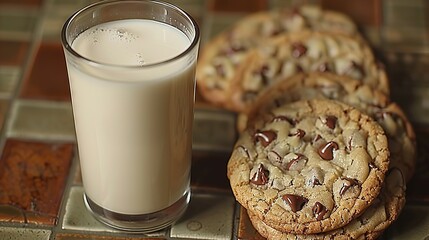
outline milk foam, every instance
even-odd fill
[[[172,27],[166,24],[148,20],[120,20],[101,24],[87,30],[78,36],[74,41],[72,45],[74,50],[89,59],[99,62],[109,64],[133,66],[134,65],[145,65],[164,61],[178,55],[186,50],[189,46],[190,42],[186,35]]]

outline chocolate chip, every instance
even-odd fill
[[[294,16],[292,17],[297,16],[302,16],[299,9],[295,7],[291,10],[291,16]]]
[[[308,159],[306,156],[298,153],[297,152],[297,156],[289,161],[286,166],[286,170],[302,170],[305,164]],[[302,166],[297,166],[297,165],[301,165]]]
[[[300,138],[303,138],[304,137],[306,133],[305,131],[301,129],[297,129],[296,133],[291,134],[287,135],[291,137],[294,136],[296,136]]]
[[[308,201],[308,199],[304,197],[296,195],[290,194],[286,194],[282,196],[282,198],[285,202],[287,204],[290,206],[292,211],[295,212],[300,211],[303,207]]]
[[[320,180],[316,178],[313,178],[311,183],[313,187],[314,186],[317,185],[321,185]]]
[[[225,69],[224,69],[223,65],[219,64],[215,65],[216,72],[220,77],[224,78],[226,75]]]
[[[369,163],[369,167],[372,169],[376,169],[378,167],[373,163]]]
[[[337,119],[335,116],[327,116],[326,119],[326,123],[325,123],[330,129],[334,129],[336,125]]]
[[[261,164],[260,164],[257,170],[253,176],[250,180],[250,182],[256,185],[265,185],[267,182],[268,184],[269,175],[269,171]]]
[[[259,141],[264,147],[268,146],[271,142],[277,138],[277,134],[273,131],[269,130],[267,131],[263,131],[259,132],[259,131],[254,134],[254,137],[255,141]]]
[[[318,150],[318,153],[321,158],[325,160],[332,160],[333,158],[333,152],[334,150],[338,150],[339,148],[338,144],[336,142],[330,141],[331,142],[327,142],[324,146],[323,144]]]
[[[339,195],[342,195],[351,187],[359,184],[358,180],[350,178],[348,178],[345,177],[341,179],[346,181],[344,182],[342,187],[341,188],[339,193],[341,194]]]
[[[322,220],[324,215],[327,213],[327,210],[325,206],[319,202],[316,202],[313,207],[312,210],[314,215],[318,221]]]
[[[270,36],[273,36],[271,37],[275,36],[280,35],[278,34],[282,33],[282,30],[277,28],[278,29],[273,29],[275,30],[271,31]]]
[[[294,58],[298,58],[302,56],[307,52],[307,49],[302,43],[298,42],[297,42],[292,44],[292,55]]]
[[[262,82],[264,85],[268,85],[270,81],[269,80],[268,74],[269,70],[269,66],[265,65],[263,65],[259,71],[259,75],[261,75],[262,81]]]
[[[224,55],[230,56],[236,53],[245,51],[247,49],[243,46],[238,44],[231,44],[228,48],[223,51]]]

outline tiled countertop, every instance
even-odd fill
[[[233,198],[226,176],[226,163],[235,138],[235,115],[212,108],[199,101],[196,112],[192,177],[193,193],[190,206],[184,217],[171,228],[149,235],[131,235],[108,228],[94,220],[83,205],[83,193],[76,147],[67,76],[59,33],[64,22],[71,13],[92,2],[88,0],[0,0],[0,212],[0,239],[29,239],[33,240],[64,239],[188,239],[263,239],[252,227],[245,213]],[[348,1],[330,0],[315,2],[347,12],[361,25],[385,63],[391,75],[393,96],[405,109],[414,123],[418,137],[419,151],[417,171],[407,189],[407,204],[397,223],[385,232],[384,239],[429,239],[429,135],[429,59],[428,42],[429,34],[423,29],[429,29],[428,1],[372,0],[362,0],[355,6]],[[174,2],[195,17],[202,30],[202,44],[235,21],[249,12],[274,8],[282,5],[295,4],[299,1],[265,0],[208,1],[198,0],[180,0]]]

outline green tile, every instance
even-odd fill
[[[42,20],[43,32],[43,40],[51,40],[60,41],[61,30],[64,24],[69,17],[76,11],[83,7],[82,5],[75,5],[77,6],[54,7],[53,6],[49,7],[47,13]]]
[[[0,129],[3,129],[3,126],[6,118],[6,114],[9,106],[9,102],[8,100],[0,99]]]
[[[96,2],[96,0],[51,0],[50,2],[53,6],[57,7],[72,6],[77,6],[77,7],[81,6],[85,6],[90,4],[94,2]]]
[[[37,17],[36,12],[32,11],[16,11],[0,10],[0,38],[7,39],[29,39],[36,25],[37,21]]]
[[[21,69],[18,67],[0,67],[0,98],[10,98],[13,93],[14,92],[20,77],[21,73]]]
[[[0,238],[3,240],[48,240],[51,233],[52,232],[48,230],[36,229],[14,228],[4,227],[0,227]]]
[[[289,0],[269,0],[269,8],[272,9],[287,7],[289,7],[293,6],[293,3],[297,1]]]
[[[55,140],[74,141],[75,137],[75,133],[71,105],[69,102],[29,101],[31,100],[16,100],[12,107],[11,117],[9,120],[7,131],[7,136],[12,137],[37,139],[46,140]]]
[[[55,0],[50,3],[47,13],[43,20],[43,36],[44,40],[50,40],[59,41],[62,27],[66,20],[76,11],[96,1],[92,0],[81,0],[77,1],[71,0]],[[173,3],[183,9],[190,14],[195,18],[198,19],[202,16],[204,8],[204,1],[197,0],[193,0],[175,1],[169,0]]]
[[[232,239],[233,218],[235,200],[231,195],[211,193],[207,194],[193,194],[192,195],[190,204],[186,213],[171,229],[171,237],[180,238],[226,240]]]
[[[199,17],[203,15],[204,13],[206,1],[202,0],[183,0],[179,1],[175,0],[163,0],[177,6],[182,9],[189,14],[194,17]]]
[[[217,13],[215,14],[210,14],[205,17],[204,24],[201,26],[202,28],[201,46],[202,48],[205,44],[205,43],[212,39],[220,33],[225,30],[232,26],[234,23],[246,16],[246,14],[242,13]]]

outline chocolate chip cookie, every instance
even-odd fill
[[[408,119],[400,107],[395,103],[390,103],[387,107],[380,109],[374,109],[368,112],[382,127],[387,135],[390,152],[391,153],[390,162],[391,167],[399,168],[403,173],[406,183],[410,180],[414,173],[415,169],[417,153],[416,144],[416,137],[412,126]]]
[[[238,202],[269,226],[279,231],[297,234],[309,234],[329,231],[343,226],[359,216],[373,201],[379,193],[389,164],[389,153],[387,139],[383,129],[373,119],[354,108],[334,100],[308,100],[283,105],[259,116],[241,135],[236,144],[228,164],[227,172],[233,192]]]
[[[329,72],[340,76],[344,76],[358,80],[368,85],[372,88],[377,89],[384,93],[389,94],[389,83],[384,68],[376,61],[370,48],[365,44],[353,38],[346,36],[335,34],[316,32],[301,32],[293,34],[283,35],[273,39],[251,53],[243,64],[247,65],[242,70],[239,77],[233,79],[230,85],[229,108],[241,112],[246,111],[253,103],[256,97],[265,89],[276,82],[299,73],[320,72]]]
[[[241,115],[239,118],[239,129],[244,129],[246,125],[245,120],[250,121],[263,111],[268,111],[276,107],[298,100],[321,99],[334,99],[352,106],[356,108],[375,119],[382,127],[385,131],[388,138],[389,148],[391,152],[391,164],[401,169],[407,182],[412,176],[414,171],[416,159],[416,143],[415,134],[411,125],[406,116],[397,104],[390,102],[388,96],[378,90],[374,89],[359,81],[347,77],[335,75],[330,73],[310,73],[308,74],[299,74],[289,78],[281,80],[264,90],[255,101],[247,116]]]
[[[367,239],[365,240],[377,239],[382,232],[396,220],[405,203],[405,183],[401,171],[396,168],[391,168],[387,174],[381,193],[370,207],[360,216],[341,228],[324,233],[304,235],[299,235],[282,232],[268,226],[255,215],[251,212],[249,212],[249,218],[254,226],[260,234],[270,240],[305,240],[303,239],[319,240],[338,239],[336,240],[361,239]]]
[[[363,43],[363,41],[354,23],[346,16],[340,13],[321,9],[320,7],[307,5],[297,8],[289,8],[252,14],[244,18],[229,29],[220,34],[205,45],[200,55],[197,68],[197,86],[202,96],[211,103],[221,106],[236,109],[234,105],[229,104],[229,97],[231,94],[231,83],[241,76],[244,68],[253,50],[265,44],[267,40],[286,33],[293,33],[308,30],[327,32],[351,36]]]
[[[241,130],[245,128],[247,118],[251,119],[256,117],[261,111],[265,111],[288,103],[300,100],[319,99],[333,99],[338,100],[354,107],[364,112],[375,112],[382,108],[387,107],[390,101],[389,96],[357,80],[344,76],[340,76],[332,73],[322,72],[312,72],[310,73],[299,73],[290,77],[281,79],[262,91],[255,100],[247,113],[241,114],[238,128]]]

